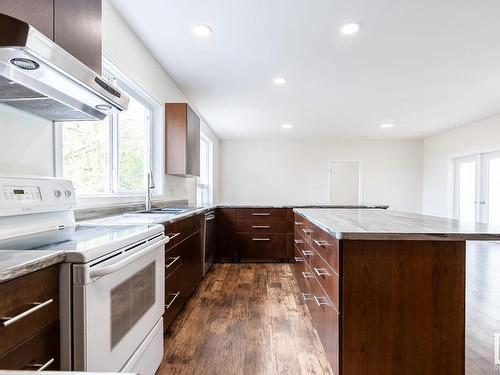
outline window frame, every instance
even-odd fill
[[[164,180],[162,172],[164,167],[161,155],[164,149],[162,141],[163,137],[160,121],[162,110],[161,104],[107,58],[103,55],[103,76],[110,80],[116,80],[120,87],[130,96],[149,109],[149,124],[145,132],[146,143],[145,148],[145,173],[152,171],[157,186],[152,191],[153,196],[163,195],[164,189]],[[79,205],[86,206],[93,206],[124,202],[133,202],[143,200],[147,189],[136,191],[125,191],[119,189],[118,150],[118,130],[119,114],[107,118],[110,122],[109,127],[110,131],[109,146],[110,155],[109,166],[109,192],[103,193],[86,193],[77,195]],[[62,142],[62,122],[55,122],[53,135],[54,141],[54,170],[57,177],[63,177]]]
[[[214,148],[213,143],[209,137],[202,133],[200,133],[200,142],[206,142],[207,146],[208,172],[208,184],[201,184],[201,177],[197,177],[196,182],[196,198],[198,204],[202,204],[201,199],[201,190],[207,190],[208,194],[208,202],[205,203],[209,205],[213,203],[213,180],[214,158]],[[200,153],[200,167],[201,165],[201,151]]]

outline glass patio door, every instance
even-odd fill
[[[461,220],[495,224],[500,224],[500,152],[492,152],[494,153],[479,154],[455,159],[455,217]]]

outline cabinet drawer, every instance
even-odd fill
[[[248,221],[271,222],[287,222],[287,210],[278,208],[243,208],[236,210],[236,221]]]
[[[166,249],[169,249],[181,242],[188,237],[194,233],[201,230],[201,215],[197,215],[184,219],[178,221],[167,225],[166,226],[165,234],[172,238],[170,240],[166,245]]]
[[[173,273],[178,267],[182,267],[184,265],[185,261],[184,247],[180,244],[176,246],[165,251],[165,278],[169,277],[169,275]]]
[[[292,272],[298,285],[301,292],[305,292],[304,285],[304,280],[302,272],[305,272],[306,268],[304,257],[297,246],[294,246],[294,253],[292,261],[293,262],[291,266],[292,268]]]
[[[260,219],[256,219],[252,221],[238,221],[236,224],[236,231],[244,233],[290,233],[288,221],[268,221]]]
[[[257,260],[276,259],[287,258],[287,234],[256,234],[237,234],[236,245],[239,258],[244,259],[253,259]]]
[[[339,299],[339,276],[325,263],[323,259],[316,255],[317,256],[312,257],[310,265],[312,272],[325,292],[337,311],[340,312]]]
[[[52,370],[59,370],[59,322],[55,321],[31,337],[27,339],[12,349],[0,356],[0,369],[11,370],[29,370],[33,371]]]
[[[339,335],[339,324],[340,316],[332,305],[331,302],[325,294],[316,278],[310,282],[311,293],[311,298],[308,302],[308,308],[309,308],[313,325],[317,332],[325,352],[327,358],[334,373],[335,374],[339,374],[339,348],[340,344]]]
[[[59,320],[59,304],[58,300],[59,290],[59,275],[58,266],[56,265],[7,282],[0,285],[0,317],[2,317],[0,325],[0,354],[6,352],[22,342],[53,322]]]
[[[322,231],[315,232],[312,239],[312,246],[321,258],[338,274],[340,274],[339,262],[339,252],[340,242],[332,236],[325,232],[321,230]]]
[[[172,322],[186,302],[189,297],[189,284],[184,274],[185,267],[181,266],[176,268],[165,280],[165,310],[163,319],[164,323],[164,330],[165,332]]]

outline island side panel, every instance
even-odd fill
[[[343,250],[342,259],[343,268],[342,279],[342,375],[377,374],[412,374],[465,374],[465,241],[415,241],[395,240],[381,241],[359,240],[343,240],[342,245]]]

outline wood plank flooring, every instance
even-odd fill
[[[467,284],[466,327],[466,375],[485,374],[500,374],[494,371],[494,333],[500,333],[500,244],[496,242],[467,242],[467,259],[466,272]]]
[[[267,374],[332,374],[306,308],[299,300],[300,293],[288,264],[215,264],[199,286],[191,299],[165,335],[165,352],[163,362],[157,374],[161,375],[180,374]]]

